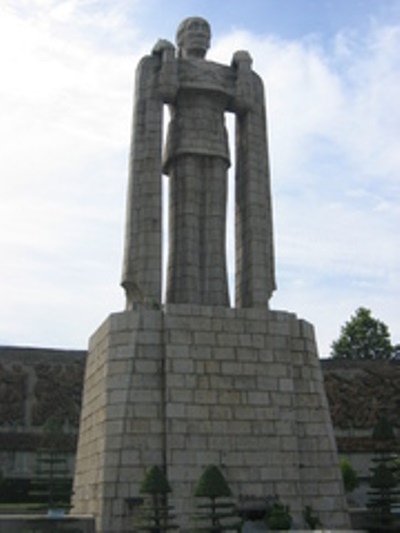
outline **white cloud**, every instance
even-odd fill
[[[216,58],[228,62],[233,49],[250,49],[254,60],[255,69],[264,77],[267,92],[270,146],[276,235],[278,290],[273,301],[274,307],[285,307],[301,312],[317,326],[317,335],[321,335],[321,352],[327,356],[330,344],[344,322],[359,305],[369,306],[385,316],[397,342],[399,338],[397,311],[400,288],[397,274],[400,264],[396,229],[400,224],[398,177],[400,166],[400,153],[397,146],[400,135],[400,102],[396,94],[400,83],[400,27],[374,27],[367,36],[341,34],[328,50],[315,39],[296,42],[283,42],[274,38],[257,38],[243,32],[234,33],[216,43]]]
[[[4,255],[0,275],[2,293],[0,342],[46,344],[83,347],[89,334],[109,312],[122,308],[122,296],[118,286],[122,247],[125,195],[134,70],[137,60],[151,49],[152,43],[139,41],[140,30],[126,17],[125,2],[106,2],[101,10],[97,1],[33,0],[7,3],[0,11],[0,61],[5,75],[0,86],[0,141],[2,148],[0,159],[0,240]],[[375,25],[368,34],[342,33],[327,47],[317,37],[290,42],[274,37],[258,37],[245,32],[232,32],[215,42],[209,58],[228,63],[236,49],[249,49],[254,59],[254,68],[266,80],[277,258],[278,289],[272,307],[293,310],[316,324],[322,354],[327,354],[329,345],[343,324],[359,305],[368,306],[394,331],[397,343],[400,339],[397,316],[400,258],[396,243],[400,217],[398,191],[400,103],[396,94],[400,83],[400,27]]]

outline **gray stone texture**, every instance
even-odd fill
[[[198,31],[190,27],[185,38],[204,39],[201,55],[195,54],[185,40],[177,53],[169,41],[158,41],[151,56],[143,58],[137,69],[130,165],[125,250],[122,284],[126,292],[128,310],[136,303],[161,304],[162,206],[161,173],[168,175],[170,184],[169,247],[167,302],[229,306],[226,265],[225,237],[226,229],[227,173],[230,163],[224,112],[234,113],[236,120],[235,174],[236,190],[236,301],[237,307],[266,307],[275,286],[269,168],[267,145],[265,101],[262,81],[251,69],[252,60],[247,52],[235,52],[230,67],[204,60],[209,38],[207,24],[198,19],[188,19],[205,27]],[[162,104],[168,104],[171,116],[164,153],[162,149]]]
[[[205,467],[212,462],[220,466],[236,497],[279,495],[290,507],[297,523],[301,523],[301,510],[310,504],[326,527],[345,528],[349,525],[333,434],[312,327],[291,313],[252,309],[230,309],[219,307],[169,304],[163,311],[139,310],[111,315],[91,339],[87,365],[74,490],[74,513],[95,514],[100,531],[120,531],[132,524],[125,498],[139,496],[139,486],[147,469],[154,465],[165,466],[173,492],[171,498],[179,517],[182,532],[188,530],[194,503],[194,485]]]
[[[91,339],[87,364],[74,487],[74,512],[95,514],[99,531],[122,531],[133,527],[126,499],[139,496],[139,486],[147,469],[157,464],[166,470],[182,532],[189,530],[194,507],[194,485],[205,467],[212,463],[220,466],[236,498],[278,496],[289,506],[298,524],[305,505],[311,505],[328,528],[346,528],[349,524],[334,439],[312,327],[291,313],[268,311],[268,302],[275,287],[270,189],[263,82],[251,69],[251,58],[247,52],[235,52],[230,67],[204,60],[210,38],[210,27],[204,19],[192,18],[182,21],[177,34],[178,53],[169,41],[159,41],[137,69],[129,186],[124,267],[122,283],[127,295],[127,312],[112,315]],[[225,111],[236,116],[235,176],[236,190],[236,309],[229,308],[226,272],[225,237],[227,170],[230,163],[224,120]],[[166,306],[161,306],[161,172],[168,175],[170,182],[170,240]],[[161,153],[163,104],[169,104],[171,117],[165,150]]]

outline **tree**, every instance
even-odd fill
[[[303,518],[306,526],[307,526],[312,530],[314,530],[322,527],[322,523],[320,521],[318,516],[311,506],[306,505],[302,513]]]
[[[393,346],[393,358],[397,360],[400,360],[400,344],[397,344]]]
[[[32,489],[30,492],[30,497],[40,504],[46,506],[49,510],[54,508],[67,509],[70,507],[70,501],[72,493],[71,481],[69,477],[69,470],[67,462],[67,456],[64,450],[64,445],[65,435],[63,432],[62,423],[57,417],[51,417],[46,422],[43,428],[43,433],[40,446],[37,451],[36,456],[36,464],[35,475],[31,484]]]
[[[266,523],[269,529],[274,531],[277,530],[289,530],[292,524],[292,516],[291,518],[289,507],[284,505],[280,503],[276,503],[271,510],[267,515],[266,519]]]
[[[391,343],[389,329],[384,323],[371,316],[371,311],[365,308],[360,307],[351,318],[341,329],[341,333],[339,339],[333,342],[331,354],[333,358],[349,359],[354,360],[388,360],[395,354],[395,348]]]
[[[171,491],[171,488],[166,477],[162,471],[158,466],[153,466],[147,473],[140,487],[140,493],[144,494],[149,496],[150,501],[145,503],[139,514],[139,519],[141,524],[136,527],[135,531],[145,531],[151,533],[162,533],[174,529],[178,529],[178,526],[172,523],[175,516],[171,514],[171,508],[168,504],[168,495]]]
[[[387,524],[391,522],[393,518],[392,513],[392,505],[396,503],[396,496],[400,493],[396,489],[398,482],[396,478],[396,474],[397,466],[395,461],[397,457],[393,452],[396,447],[396,438],[391,424],[386,418],[382,417],[377,423],[373,432],[373,438],[375,445],[376,455],[372,460],[375,466],[371,467],[372,475],[370,486],[368,507],[376,511],[381,524]]]
[[[231,491],[223,475],[217,466],[213,465],[209,465],[204,471],[197,483],[195,490],[195,496],[199,498],[206,498],[209,502],[198,505],[198,509],[201,511],[197,517],[200,522],[208,522],[208,525],[199,527],[195,531],[204,531],[208,533],[219,533],[226,530],[231,531],[239,528],[239,523],[236,518],[237,514],[234,504],[228,500],[232,495]]]

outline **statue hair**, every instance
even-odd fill
[[[194,20],[198,20],[205,23],[206,24],[208,29],[209,35],[211,38],[211,29],[210,25],[207,20],[201,17],[189,17],[185,19],[179,24],[176,34],[176,43],[178,47],[179,52],[180,51],[182,47],[182,37],[184,33],[187,29],[190,22]]]

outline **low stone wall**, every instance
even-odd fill
[[[68,533],[95,533],[95,523],[93,517],[83,516],[68,516],[57,518],[51,518],[45,515],[0,515],[0,533],[55,533],[59,532]]]

